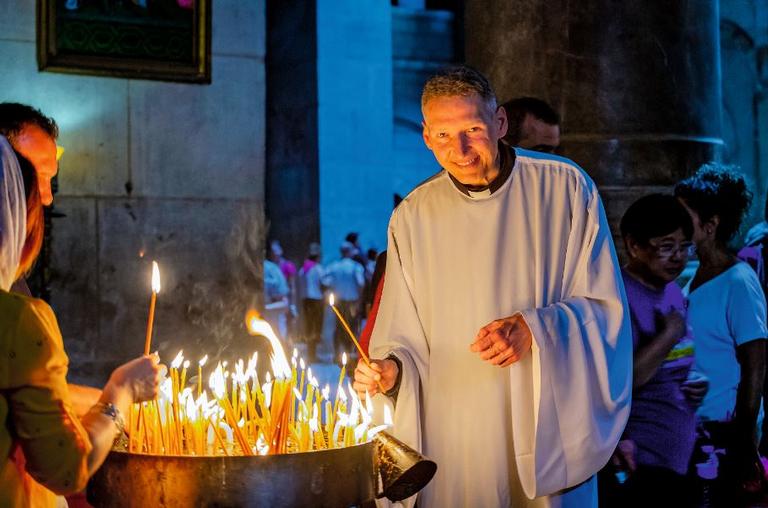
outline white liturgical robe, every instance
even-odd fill
[[[596,472],[610,459],[628,418],[632,385],[632,344],[626,300],[615,251],[600,197],[592,180],[570,160],[518,149],[507,180],[493,193],[467,194],[443,171],[415,189],[396,209],[390,221],[385,286],[371,342],[371,358],[383,358],[393,353],[403,363],[402,378],[395,406],[393,434],[439,464],[435,477],[419,495],[419,508],[450,507],[563,506],[580,508],[597,505]],[[520,312],[533,333],[533,348],[522,360],[506,368],[490,365],[468,349],[480,328],[492,321]]]

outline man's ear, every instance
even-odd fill
[[[716,234],[717,228],[719,226],[720,220],[719,215],[713,215],[710,219],[703,223],[703,227],[708,234]]]
[[[639,248],[638,242],[630,235],[627,235],[623,237],[626,249],[626,251],[630,258],[634,258],[637,257],[637,252]]]
[[[431,150],[432,150],[432,148],[431,139],[429,135],[429,130],[425,122],[426,121],[422,121],[422,135],[426,146]]]
[[[508,131],[508,121],[506,111],[502,106],[498,106],[496,111],[494,120],[498,128],[498,138],[500,139],[504,137]]]

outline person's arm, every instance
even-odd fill
[[[590,478],[609,461],[619,441],[629,416],[632,390],[632,340],[628,306],[607,218],[593,183],[586,179],[583,186],[575,188],[570,205],[573,210],[568,238],[567,255],[562,263],[553,259],[551,267],[545,264],[537,269],[558,274],[557,287],[562,289],[555,301],[520,311],[500,326],[497,320],[481,328],[472,347],[481,360],[505,368],[510,358],[519,358],[514,367],[507,367],[509,381],[514,388],[510,393],[512,429],[527,429],[513,434],[515,449],[531,451],[532,457],[519,465],[519,474],[523,490],[529,498],[547,495],[576,485]],[[532,343],[527,340],[524,327],[531,331]],[[530,353],[526,353],[526,344],[530,344]]]
[[[123,365],[113,372],[99,399],[99,403],[88,411],[81,421],[83,426],[87,432],[93,448],[87,458],[87,465],[89,477],[100,467],[111,449],[116,437],[122,429],[119,427],[126,422],[118,422],[110,416],[106,415],[102,410],[105,405],[112,404],[118,411],[120,415],[127,415],[132,403],[151,399],[156,396],[159,379],[159,372],[156,356],[143,356]]]
[[[98,402],[102,394],[102,390],[88,386],[69,383],[68,388],[73,410],[76,415],[81,418],[86,415],[89,410]]]
[[[646,344],[635,351],[633,362],[633,388],[636,389],[646,384],[655,374],[661,364],[674,346],[686,334],[686,323],[684,318],[677,310],[672,309],[669,313],[659,316],[660,332]]]
[[[82,423],[74,413],[66,381],[68,360],[64,351],[60,333],[51,309],[40,300],[22,309],[16,335],[10,338],[16,356],[9,365],[10,388],[6,395],[9,407],[8,421],[15,431],[14,439],[22,448],[26,462],[26,470],[37,481],[57,494],[68,494],[82,490],[88,478],[101,463],[108,452],[116,435],[117,428],[113,419],[101,413],[86,415]],[[113,403],[120,412],[125,412],[130,402],[156,394],[158,371],[155,358],[143,357],[117,370],[101,397],[101,401]],[[136,388],[127,397],[125,388],[116,390],[115,386]]]
[[[757,419],[765,378],[765,339],[759,339],[742,344],[736,348],[737,359],[740,365],[741,375],[737,393],[734,421],[736,435],[750,440],[754,439]]]
[[[765,341],[768,336],[768,327],[766,323],[766,301],[758,278],[750,268],[733,272],[741,275],[730,283],[728,290],[727,301],[725,308],[727,322],[736,347],[736,358],[740,366],[740,382],[737,390],[734,416],[735,436],[740,439],[735,445],[747,447],[743,450],[751,455],[755,448],[751,444],[755,437],[757,415],[762,394],[765,376]]]

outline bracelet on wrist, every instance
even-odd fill
[[[90,412],[94,412],[109,417],[114,423],[116,427],[116,437],[124,433],[125,433],[125,421],[119,409],[115,405],[111,403],[97,402],[90,410]]]

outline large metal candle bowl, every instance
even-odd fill
[[[201,386],[202,368],[208,356],[199,361],[196,386],[186,387],[188,362],[179,353],[161,387],[159,399],[134,406],[128,418],[128,438],[120,440],[88,484],[87,499],[95,507],[344,507],[359,505],[381,496],[397,502],[419,492],[433,477],[438,466],[382,429],[386,426],[372,427],[372,405],[370,399],[360,400],[341,374],[334,401],[330,397],[330,387],[321,390],[308,367],[294,357],[289,363],[273,330],[253,312],[245,320],[251,333],[264,336],[272,343],[272,373],[262,385],[256,373],[256,354],[247,365],[237,361],[231,373],[222,362],[215,367],[209,381],[210,393]]]

